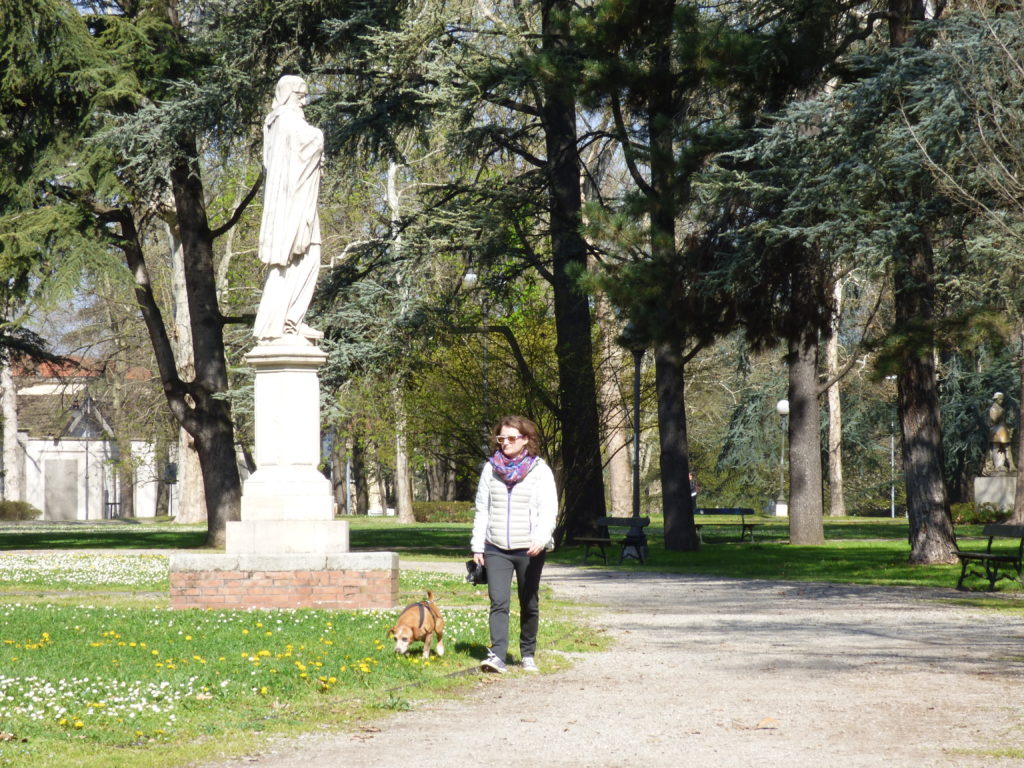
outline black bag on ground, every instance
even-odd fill
[[[466,562],[467,574],[465,578],[467,583],[475,585],[482,585],[487,583],[487,579],[486,566],[478,565],[472,558]]]

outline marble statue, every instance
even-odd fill
[[[1011,433],[1005,421],[1005,410],[1003,406],[1004,394],[996,391],[993,396],[991,405],[988,411],[988,417],[991,424],[989,443],[990,443],[990,453],[989,460],[994,473],[999,474],[1015,471],[1010,449]]]
[[[270,267],[254,324],[254,336],[262,342],[280,340],[302,340],[307,344],[324,335],[304,322],[319,273],[321,237],[317,208],[324,144],[323,132],[306,122],[302,108],[307,102],[308,86],[299,76],[285,75],[277,82],[271,111],[263,122],[263,162],[265,170],[264,205],[259,238],[259,258]]]

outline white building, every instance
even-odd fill
[[[19,473],[20,484],[5,482],[5,487],[22,487],[23,500],[43,511],[43,520],[97,520],[118,517],[130,492],[135,517],[155,517],[163,469],[157,466],[154,442],[134,439],[129,441],[133,473],[117,472],[120,460],[118,443],[112,437],[117,433],[104,414],[106,408],[94,401],[86,389],[88,377],[58,380],[17,376],[18,444],[16,466],[3,468],[5,479],[13,472]],[[125,475],[134,476],[133,487],[121,487]],[[170,484],[167,492],[173,493],[175,486]]]

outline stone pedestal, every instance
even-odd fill
[[[255,370],[255,457],[258,469],[244,483],[240,521],[227,523],[226,550],[228,554],[330,554],[349,551],[348,522],[333,520],[333,500],[329,481],[317,469],[320,458],[319,384],[317,372],[327,355],[313,345],[276,343],[257,346],[245,359]]]
[[[974,478],[974,496],[976,505],[990,504],[1002,511],[1012,512],[1014,507],[1016,480],[1016,473],[1006,473],[988,476]]]
[[[301,607],[391,609],[397,599],[398,559],[394,553],[350,554],[348,522],[334,520],[330,482],[317,469],[320,457],[319,385],[317,373],[327,354],[301,339],[286,337],[274,343],[257,346],[245,359],[255,370],[255,457],[258,469],[244,482],[240,521],[227,522],[225,554],[175,555],[170,559],[171,601],[174,608],[296,608]]]

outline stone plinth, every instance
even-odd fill
[[[1012,511],[1014,507],[1016,479],[1016,472],[989,476],[979,477],[974,478],[974,496],[976,505],[990,504],[1002,511]]]
[[[254,396],[255,400],[255,458],[258,469],[244,482],[241,515],[243,521],[270,520],[313,520],[330,521],[333,517],[333,500],[329,481],[317,469],[320,459],[319,386],[317,371],[326,359],[326,354],[312,345],[276,343],[259,345],[246,356],[246,360],[255,370]],[[230,525],[228,535],[228,552],[232,551]]]
[[[193,608],[229,610],[252,609],[289,609],[302,608],[340,610],[391,609],[398,601],[398,555],[389,552],[329,555],[273,555],[177,554],[170,557],[171,607],[177,609]]]
[[[240,520],[226,523],[226,554],[189,554],[170,557],[171,604],[173,608],[263,609],[282,608],[356,609],[392,609],[398,598],[398,556],[393,553],[349,553],[349,523],[333,519],[333,499],[329,482],[317,469],[320,455],[319,388],[317,372],[327,355],[304,340],[286,337],[273,343],[260,345],[245,357],[255,370],[255,457],[258,469],[244,482]]]
[[[348,522],[333,520],[333,500],[329,481],[317,469],[320,457],[319,385],[317,371],[326,359],[326,354],[308,343],[285,343],[281,341],[258,346],[245,357],[255,370],[255,457],[258,469],[244,482],[240,521],[227,523],[226,550],[228,554],[331,554],[347,552],[349,548]]]

